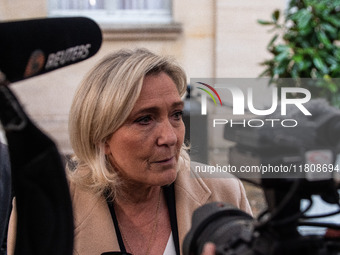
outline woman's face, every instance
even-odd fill
[[[146,76],[143,82],[141,93],[133,109],[125,123],[118,129],[106,143],[105,151],[112,163],[123,178],[133,183],[149,186],[155,185],[160,186],[172,183],[175,179],[177,175],[177,166],[180,150],[183,143],[185,130],[184,124],[182,120],[183,102],[178,92],[175,84],[169,76],[163,72],[158,74]]]

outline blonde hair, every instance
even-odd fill
[[[175,63],[171,58],[159,56],[145,49],[139,49],[135,50],[121,50],[107,56],[98,63],[85,77],[81,83],[74,97],[69,118],[69,127],[70,139],[75,155],[74,159],[77,165],[76,170],[69,170],[69,176],[71,180],[97,194],[109,193],[113,197],[120,182],[114,168],[106,157],[104,149],[105,143],[111,136],[126,120],[133,108],[140,94],[144,78],[147,75],[161,72],[165,72],[172,79],[176,85],[180,96],[184,95],[187,86],[185,73],[180,66]],[[181,151],[179,161],[178,168],[189,161],[188,155],[183,144]]]

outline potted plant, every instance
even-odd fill
[[[291,0],[288,4],[287,8],[283,14],[278,10],[273,11],[270,21],[258,20],[261,25],[272,26],[271,30],[274,34],[266,49],[272,54],[272,58],[261,63],[265,68],[264,72],[259,76],[270,76],[270,84],[275,84],[279,87],[284,85],[280,82],[281,78],[292,78],[296,81],[290,86],[297,86],[304,87],[309,90],[314,98],[319,97],[325,98],[334,106],[340,107],[340,81],[334,78],[340,78],[340,0]],[[305,82],[301,82],[302,78],[312,78]]]

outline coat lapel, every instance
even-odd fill
[[[205,204],[211,195],[211,191],[203,181],[191,170],[191,174],[188,170],[183,170],[178,173],[178,176],[175,182],[175,190],[176,208],[178,227],[180,247],[182,250],[183,241],[187,232],[190,230],[191,224],[191,218],[194,211],[199,207]]]

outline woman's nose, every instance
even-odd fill
[[[161,123],[158,137],[157,142],[158,145],[160,146],[164,145],[171,146],[175,145],[177,142],[177,136],[175,131],[175,127],[173,126],[169,120],[166,120]]]

